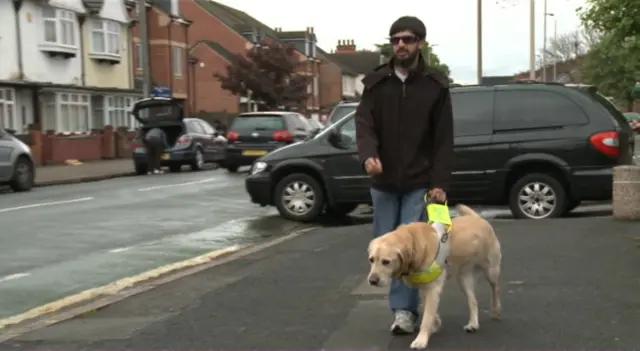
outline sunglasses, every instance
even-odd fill
[[[396,37],[392,37],[389,39],[391,44],[394,45],[398,45],[401,41],[405,44],[415,44],[418,40],[419,39],[415,36],[400,36]]]

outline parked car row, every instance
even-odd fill
[[[455,128],[455,168],[449,193],[449,201],[473,204],[508,205],[515,217],[537,219],[561,216],[571,211],[583,201],[612,199],[612,167],[631,163],[634,149],[634,133],[622,113],[592,86],[528,82],[501,86],[472,86],[452,88],[452,99]],[[275,129],[290,132],[283,121],[269,129],[262,123],[260,129],[247,132],[260,134],[262,127],[268,132],[263,145],[274,145],[273,149],[245,145],[242,149],[272,151],[255,159],[246,182],[246,189],[252,202],[265,206],[275,206],[283,217],[298,221],[313,221],[324,212],[341,215],[352,211],[357,205],[371,203],[369,190],[370,179],[364,172],[357,153],[354,112],[358,104],[338,104],[333,112],[326,129],[309,139],[288,137],[283,144]]]

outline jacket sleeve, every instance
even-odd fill
[[[369,157],[378,157],[378,152],[379,140],[374,128],[373,105],[372,93],[371,89],[365,89],[361,98],[361,100],[356,111],[355,121],[356,131],[356,138],[359,156],[362,165]]]
[[[454,132],[452,111],[451,96],[448,88],[444,88],[441,93],[438,103],[435,108],[431,117],[433,122],[431,130],[432,150],[432,165],[430,173],[431,188],[440,188],[446,191],[448,190],[454,163]]]

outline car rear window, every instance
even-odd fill
[[[614,105],[611,101],[601,94],[596,92],[597,93],[589,93],[589,95],[593,97],[599,104],[608,111],[613,120],[618,126],[622,126],[627,124],[628,122],[621,111]]]
[[[266,115],[258,115],[256,116],[239,116],[235,118],[232,125],[231,129],[241,130],[245,129],[262,130],[282,130],[286,129],[284,120],[282,116]]]
[[[348,114],[356,110],[357,109],[357,105],[352,105],[354,106],[345,105],[347,106],[337,106],[332,112],[329,118],[329,120],[331,124],[335,123],[341,119]]]

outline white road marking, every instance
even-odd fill
[[[118,253],[130,250],[130,249],[134,247],[130,246],[129,247],[125,247],[117,248],[107,251],[110,253]]]
[[[17,274],[13,274],[2,277],[0,277],[0,283],[12,280],[17,279],[28,276],[31,274],[29,273],[15,273]]]
[[[191,185],[198,184],[199,184],[220,180],[220,178],[210,178],[206,179],[195,181],[180,183],[161,185],[138,189],[139,192],[141,192],[159,189],[166,188]]]
[[[34,208],[49,206],[56,205],[67,204],[81,202],[92,200],[95,199],[92,197],[81,198],[61,201],[45,202],[33,204],[14,207],[8,208],[0,209],[0,213],[20,210]]]

